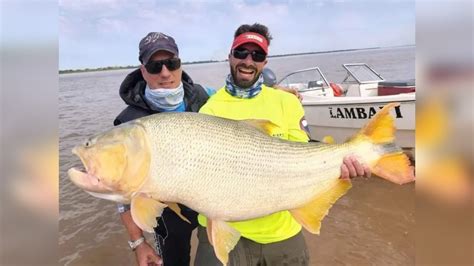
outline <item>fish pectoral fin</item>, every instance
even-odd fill
[[[156,217],[161,216],[163,209],[167,207],[167,205],[162,203],[143,194],[140,194],[133,197],[131,201],[131,214],[134,222],[143,230],[147,232],[153,233],[153,228],[157,226]]]
[[[350,180],[344,180],[338,179],[335,185],[328,190],[318,195],[311,201],[305,205],[297,209],[289,210],[295,220],[299,223],[306,229],[310,232],[314,234],[319,234],[322,220],[327,214],[332,205],[352,187]]]
[[[223,221],[219,221],[213,220],[211,223],[211,236],[215,254],[218,259],[225,265],[227,264],[229,258],[229,254],[238,242],[240,238],[240,233],[235,229],[225,222]],[[209,218],[208,223],[209,225]]]
[[[172,203],[166,202],[167,206],[174,212],[183,220],[191,224],[191,222],[181,213],[181,209],[177,203]]]
[[[249,119],[245,120],[242,120],[240,121],[255,128],[263,132],[268,135],[272,135],[270,134],[275,131],[275,129],[279,128],[279,126],[268,120],[258,119]]]

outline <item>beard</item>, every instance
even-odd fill
[[[235,85],[241,88],[249,88],[256,83],[260,76],[261,71],[257,71],[259,70],[255,67],[253,66],[248,66],[244,64],[239,64],[234,67],[230,66],[231,75]],[[239,77],[238,68],[240,67],[244,67],[248,69],[252,69],[254,71],[253,78],[249,80]]]

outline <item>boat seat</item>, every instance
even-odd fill
[[[319,84],[318,81],[309,81],[308,84],[308,88],[318,87],[322,87],[322,84]]]
[[[380,85],[378,86],[391,87],[402,87],[411,86],[415,86],[415,80],[413,79],[411,80],[407,80],[401,81],[403,80],[397,81],[384,81],[377,83]]]

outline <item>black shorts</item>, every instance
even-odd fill
[[[194,211],[180,204],[181,213],[191,222],[191,224],[183,220],[169,208],[165,208],[160,218],[157,218],[158,226],[154,228],[156,241],[156,248],[158,253],[162,258],[165,266],[188,266],[190,263],[190,255],[191,247],[190,243],[192,231],[197,227],[197,213]]]

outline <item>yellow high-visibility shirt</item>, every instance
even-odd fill
[[[262,85],[262,89],[260,93],[253,98],[248,99],[232,97],[224,88],[217,91],[200,110],[199,112],[225,118],[237,120],[252,119],[257,119],[268,120],[279,126],[271,132],[272,136],[288,140],[295,141],[305,142],[309,140],[308,134],[304,129],[305,124],[304,111],[300,101],[293,95],[289,93]],[[296,222],[288,211],[282,211],[262,217],[250,220],[235,222],[229,222],[230,225],[240,232],[243,237],[263,244],[281,241],[289,238],[301,231],[301,226]],[[208,220],[202,215],[198,215],[198,221],[202,226],[206,226]]]

